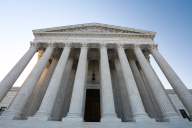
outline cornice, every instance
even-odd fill
[[[150,38],[152,40],[154,39],[154,35],[152,34],[146,34],[130,33],[78,33],[70,32],[72,33],[68,32],[36,32],[34,33],[35,39],[43,37],[51,37],[49,38],[53,37],[57,38],[62,37],[69,37],[84,38],[88,38],[86,37],[91,38],[131,38],[129,39],[134,38]]]
[[[131,28],[125,27],[116,26],[112,25],[97,23],[87,23],[85,24],[81,24],[73,25],[65,26],[55,27],[49,28],[39,29],[33,30],[33,33],[48,32],[59,31],[68,30],[66,29],[70,30],[74,30],[72,29],[76,30],[79,29],[81,31],[80,29],[82,28],[89,27],[98,27],[96,28],[100,27],[101,29],[106,29],[104,28],[109,29],[105,31],[107,32],[110,29],[114,29],[115,33],[117,32],[118,34],[119,32],[122,33],[123,31],[126,32],[136,33],[139,34],[137,33],[147,34],[155,36],[156,32],[143,30]],[[104,30],[100,30],[102,31]],[[91,33],[93,33],[92,31]]]

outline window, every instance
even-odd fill
[[[7,107],[1,107],[0,110],[0,115],[4,112]]]
[[[190,121],[190,119],[184,109],[179,109],[180,112],[183,117],[184,118],[188,118]]]

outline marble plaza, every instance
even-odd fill
[[[0,126],[11,127],[9,122],[16,126],[22,122],[22,127],[27,127],[33,123],[33,125],[50,127],[54,125],[59,127],[63,125],[67,127],[87,127],[86,124],[94,127],[98,125],[100,127],[113,127],[117,126],[128,127],[126,126],[134,127],[134,123],[141,127],[147,127],[151,124],[160,127],[188,127],[192,126],[190,119],[192,119],[192,95],[191,93],[157,49],[158,45],[154,41],[156,32],[96,23],[89,23],[74,25],[32,30],[35,38],[30,44],[31,47],[16,64],[0,83],[0,102],[4,99],[18,78],[30,61],[36,52],[38,52],[38,59],[31,71],[24,81],[21,87],[9,105],[0,117]],[[184,118],[182,111],[176,107],[154,70],[150,63],[150,53],[153,57],[171,85],[173,89],[174,94],[178,96],[178,100],[183,105],[187,118]],[[101,122],[99,123],[85,123],[87,122]],[[110,125],[114,122],[114,126]]]

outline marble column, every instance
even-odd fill
[[[24,117],[33,116],[31,114],[32,108],[31,110],[31,106],[39,90],[39,88],[40,88],[43,81],[45,77],[47,72],[50,65],[50,63],[48,62],[39,80],[34,90],[33,89],[33,93],[31,95],[29,100],[28,101],[27,105],[26,105],[24,110],[23,113],[22,117]],[[24,113],[25,109],[27,109],[26,112],[27,113]]]
[[[100,80],[100,114],[102,115],[103,114],[103,110],[102,99],[102,80],[101,67],[100,54],[98,57],[99,64],[99,68]]]
[[[140,45],[138,44],[133,44],[132,47],[133,50],[141,67],[141,68],[143,71],[150,87],[157,102],[162,114],[162,119],[165,121],[175,122],[179,121],[183,121],[175,111],[167,96],[164,91],[158,79],[153,71],[151,67],[147,61],[140,48]]]
[[[111,76],[113,88],[113,90],[114,99],[116,106],[115,105],[116,109],[115,108],[118,118],[120,118],[123,122],[125,120],[124,117],[124,112],[123,111],[121,98],[120,94],[120,90],[117,78],[117,74],[115,69],[114,64],[112,64],[111,69]]]
[[[28,64],[34,55],[37,51],[39,49],[40,45],[39,43],[31,43],[31,47],[29,49],[24,55],[11,70],[4,78],[0,83],[0,102],[1,102],[11,88],[18,78]]]
[[[83,105],[84,91],[85,85],[85,81],[87,73],[86,71],[87,59],[88,46],[90,46],[86,43],[81,43],[81,49],[79,59],[77,70],[75,78],[75,80],[72,95],[70,106],[70,108],[66,118],[63,118],[62,121],[67,121],[65,122],[72,121],[83,122],[83,115],[82,111]]]
[[[154,118],[157,120],[158,118],[155,110],[151,101],[148,93],[145,86],[141,76],[135,62],[136,61],[136,57],[133,55],[134,54],[130,52],[128,55],[129,63],[133,74],[138,88],[139,92],[141,96],[141,98],[143,102],[145,109],[149,116],[149,117]]]
[[[53,52],[52,61],[52,62],[41,85],[37,94],[32,102],[31,106],[29,108],[27,113],[24,117],[26,118],[30,116],[34,116],[35,114],[38,110],[42,101],[48,86],[54,71],[59,59],[59,55],[60,56],[57,50]]]
[[[70,56],[65,67],[64,73],[63,76],[61,85],[60,85],[56,100],[55,101],[54,106],[52,112],[52,120],[56,120],[57,121],[61,120],[62,108],[62,106],[64,102],[65,96],[67,92],[66,92],[68,85],[69,87],[68,83],[70,76],[73,64],[73,58],[71,57]]]
[[[51,80],[49,84],[46,92],[39,109],[33,118],[28,118],[28,120],[51,120],[52,111],[54,104],[56,100],[57,94],[59,90],[63,76],[64,70],[70,53],[72,45],[71,43],[66,43],[62,44],[64,45],[63,51],[57,65],[53,74]]]
[[[154,58],[164,74],[176,93],[183,104],[187,110],[189,114],[189,116],[192,120],[192,96],[188,89],[187,88],[178,76],[167,62],[159,52],[157,49],[157,44],[149,44],[148,49]]]
[[[75,78],[76,70],[76,66],[75,69],[72,69],[70,77],[68,84],[67,90],[65,96],[64,102],[62,106],[62,114],[60,118],[65,117],[66,117],[68,112],[69,112],[69,110],[71,99],[73,88]]]
[[[85,114],[85,110],[86,98],[86,92],[87,78],[88,70],[89,60],[90,60],[88,56],[86,67],[86,76],[85,81],[84,92],[83,105],[82,109],[83,117],[84,118],[85,117],[84,112]]]
[[[133,121],[138,122],[155,122],[155,119],[150,119],[148,115],[145,111],[140,95],[133,75],[129,64],[124,50],[124,44],[116,44],[116,47],[118,54],[121,66],[123,68],[122,70],[126,86],[126,87],[128,94],[129,100],[131,105],[132,115]]]
[[[101,84],[102,92],[102,109],[101,122],[121,122],[121,120],[117,118],[117,116],[115,112],[115,108],[114,103],[113,93],[111,79],[110,71],[109,66],[107,50],[107,44],[101,43],[99,44],[100,52],[100,68],[101,72],[102,86]]]
[[[151,56],[147,55],[149,56],[145,55],[145,52],[144,54],[145,56],[152,69],[159,81],[159,82],[161,85],[164,91],[172,105],[174,109],[178,114],[181,118],[180,113],[175,106],[173,102],[167,93],[166,90],[163,85],[156,73],[153,68],[151,64],[150,63],[150,59],[149,61],[150,57]]]
[[[113,75],[113,70],[111,66],[110,65],[110,70],[111,80],[112,86],[113,96],[114,100],[115,112],[117,115],[117,117],[121,119],[119,112],[119,106],[117,101],[117,97],[116,94],[117,96],[115,89],[115,82],[117,82],[113,79],[115,79]]]
[[[35,67],[39,60],[42,56],[44,52],[43,50],[38,50],[38,54],[39,52],[38,57],[38,58],[36,63],[30,72],[21,86],[21,87],[20,90],[28,78]],[[28,107],[25,107],[24,111],[23,111],[22,119],[24,116],[23,115],[25,115],[28,109]],[[18,93],[17,93],[10,104],[9,105],[10,107],[15,98]],[[7,110],[9,108],[8,106]],[[26,104],[26,106],[27,106],[27,105]]]
[[[116,58],[115,56],[114,60],[116,72],[118,81],[119,88],[120,92],[120,96],[122,101],[122,105],[124,116],[124,120],[122,121],[127,122],[133,121],[132,120],[132,115],[130,103],[128,97],[128,95],[125,83],[124,77],[123,77],[121,65],[117,56]]]
[[[139,71],[145,86],[149,95],[155,110],[158,117],[159,118],[155,120],[158,122],[161,120],[161,112],[158,106],[157,101],[156,101],[152,92],[148,83],[142,70],[138,64],[138,69]]]
[[[18,94],[15,98],[8,110],[6,110],[3,114],[1,118],[6,119],[20,119],[23,111],[31,95],[41,76],[48,61],[56,46],[56,44],[54,43],[48,43],[48,47],[47,47],[45,52],[37,64],[34,69],[31,73],[30,75],[21,89],[18,93]]]

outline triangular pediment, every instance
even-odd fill
[[[49,32],[67,32],[82,33],[138,33],[140,32],[136,32],[125,30],[117,29],[105,27],[99,26],[90,26],[86,27],[80,27],[76,28],[62,29],[58,30],[46,31]]]
[[[119,33],[119,34],[121,33],[126,34],[130,33],[137,34],[151,34],[155,35],[157,33],[155,32],[149,31],[137,29],[125,27],[116,26],[112,25],[97,23],[85,23],[87,24],[82,24],[66,26],[55,27],[51,28],[39,29],[33,30],[33,33],[60,33],[58,32],[65,33],[104,33],[102,34],[107,33]]]

